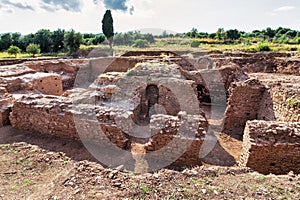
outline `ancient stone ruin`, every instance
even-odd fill
[[[45,134],[82,141],[87,148],[93,147],[96,157],[101,154],[100,162],[108,166],[115,167],[122,164],[129,169],[137,172],[150,171],[166,166],[181,167],[207,164],[226,166],[246,166],[261,173],[283,174],[292,171],[300,174],[300,60],[299,55],[288,53],[201,53],[157,51],[129,52],[115,59],[111,57],[67,60],[30,61],[13,65],[0,65],[1,126],[11,125],[13,128],[38,134]]]

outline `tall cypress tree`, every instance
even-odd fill
[[[114,33],[113,23],[113,19],[111,13],[111,11],[110,10],[106,10],[106,14],[105,12],[102,22],[102,30],[104,35],[105,35],[109,42],[110,48],[112,48]]]

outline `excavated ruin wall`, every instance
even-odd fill
[[[254,170],[264,174],[270,174],[268,173],[279,174],[286,174],[292,171],[296,174],[300,173],[300,127],[300,123],[271,122],[265,121],[248,121],[245,130],[243,142],[243,150],[241,158],[241,165],[249,167]]]
[[[9,77],[1,78],[0,83],[2,87],[6,88],[6,90],[10,93],[21,91],[32,91],[36,90],[44,94],[55,95],[59,96],[63,94],[62,80],[60,75],[49,73],[35,73],[33,74],[28,74],[20,76],[13,77]]]
[[[230,95],[225,113],[224,125],[223,132],[233,136],[242,137],[245,125],[248,120],[253,120],[258,118],[258,114],[259,112],[261,99],[263,94],[265,90],[265,86],[261,85],[258,81],[253,79],[249,79],[248,81],[236,83],[236,85],[232,87],[230,91]]]
[[[216,64],[218,68],[227,64],[232,63],[237,64],[244,72],[251,73],[259,73],[257,72],[266,73],[277,73],[282,74],[295,75],[300,76],[300,60],[298,55],[289,53],[277,53],[273,52],[265,53],[257,52],[259,53],[236,53],[212,54],[211,56]]]
[[[78,72],[81,66],[87,63],[89,61],[78,59],[79,60],[73,59],[75,60],[60,60],[48,61],[28,62],[24,63],[24,66],[26,66],[36,71],[37,72],[52,73],[56,73],[61,76],[61,78],[63,82],[63,89],[65,90],[73,87]]]
[[[156,128],[152,129],[152,136],[149,141],[145,146],[146,151],[151,154],[151,152],[155,152],[159,151],[158,155],[156,159],[159,160],[169,160],[174,155],[181,155],[172,165],[183,166],[181,165],[189,166],[202,165],[202,161],[199,155],[201,148],[203,142],[205,137],[208,126],[208,122],[204,117],[200,115],[194,116],[187,116],[188,120],[184,122],[184,120],[177,117],[172,116],[158,115],[154,115],[151,121],[151,126]],[[159,127],[165,127],[161,129]],[[180,112],[179,116],[182,114]]]
[[[11,113],[11,108],[13,104],[14,99],[13,96],[7,93],[6,94],[4,90],[2,94],[0,91],[0,98],[1,96],[0,103],[0,127],[2,127],[10,124],[9,117],[10,111]]]
[[[91,112],[89,107],[85,105],[80,105],[80,113],[72,107],[72,102],[69,98],[43,95],[28,95],[23,97],[15,102],[10,115],[10,120],[13,128],[28,131],[35,133],[46,134],[70,139],[91,141],[104,146],[110,142],[122,149],[127,149],[132,138],[121,130],[115,122],[115,116],[121,117],[114,109],[99,106],[93,108],[96,115],[97,120],[93,120],[89,118],[89,114],[83,114]],[[200,148],[206,132],[207,126],[207,120],[201,116],[189,118],[188,123],[185,127],[182,132],[178,133],[178,128],[175,121],[180,121],[178,117],[173,116],[175,120],[171,120],[166,116],[157,116],[154,121],[161,124],[162,121],[166,122],[165,127],[161,133],[157,134],[157,132],[151,137],[148,150],[153,151],[159,150],[164,145],[168,145],[171,139],[176,144],[171,146],[166,151],[154,160],[159,160],[174,154],[180,148],[184,147],[185,150],[174,164],[183,166],[201,165],[199,154]],[[194,138],[187,135],[192,127],[194,128]],[[153,120],[150,125],[154,131],[160,126],[156,126]],[[96,129],[100,127],[104,134],[101,135]],[[77,120],[75,125],[74,119],[74,115]]]
[[[98,118],[98,122],[94,121],[85,120],[85,117],[78,117],[76,122],[78,122],[75,127],[74,118],[74,114],[78,115],[78,113],[72,109],[72,100],[63,97],[59,97],[42,95],[31,95],[25,96],[15,102],[12,108],[12,112],[10,115],[10,121],[13,128],[38,133],[52,135],[59,137],[74,139],[78,140],[83,138],[90,139],[96,142],[104,141],[103,136],[93,129],[96,132],[91,132],[89,127],[96,124],[96,127],[102,127],[107,138],[113,143],[123,148],[127,145],[127,139],[124,133],[119,130],[112,122],[109,109],[101,108],[97,111],[101,110],[103,114]],[[79,136],[77,132],[79,130],[82,132]]]
[[[286,86],[273,86],[268,90],[266,90],[262,100],[258,116],[258,120],[259,119],[270,121],[293,122],[300,122],[300,93],[297,87],[293,86],[289,86],[285,85]]]

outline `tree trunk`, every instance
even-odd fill
[[[109,37],[111,38],[108,38],[110,49],[112,49],[113,43],[113,37]]]

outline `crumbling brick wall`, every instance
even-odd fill
[[[64,97],[60,97],[41,95],[25,95],[14,103],[10,116],[10,120],[13,128],[38,133],[52,135],[59,137],[74,139],[78,140],[81,139],[85,139],[93,141],[96,143],[103,141],[105,141],[103,137],[107,137],[114,144],[123,148],[127,146],[127,140],[124,133],[117,128],[113,121],[112,117],[110,114],[110,109],[106,109],[103,107],[98,107],[96,110],[97,114],[102,112],[102,115],[97,115],[94,120],[89,120],[89,117],[81,114],[72,109],[72,100]],[[82,109],[82,113],[91,111],[83,105]],[[74,116],[78,116],[76,122],[76,126],[74,120]],[[99,133],[100,127],[105,135]],[[91,130],[91,126],[96,128]],[[81,134],[77,134],[79,130]]]
[[[24,66],[26,66],[36,71],[37,72],[52,73],[56,73],[62,76],[63,85],[63,89],[65,90],[73,87],[78,72],[81,66],[87,64],[88,60],[76,59],[78,60],[73,59],[75,60],[58,60],[46,61],[32,62],[28,62],[24,63]]]
[[[230,96],[225,114],[224,125],[223,132],[241,139],[243,134],[244,128],[248,120],[253,120],[258,118],[258,114],[259,112],[261,99],[263,94],[265,90],[265,86],[261,85],[258,81],[253,79],[248,80],[243,82],[236,83],[236,85],[230,89]]]
[[[3,87],[1,92],[0,90],[0,127],[5,126],[10,124],[9,117],[10,111],[11,113],[11,108],[13,104],[14,99],[12,95],[7,93],[6,92],[4,88]]]
[[[243,143],[243,150],[241,158],[241,165],[249,167],[254,170],[264,174],[270,174],[268,173],[279,174],[286,174],[291,171],[297,174],[300,173],[300,123],[271,122],[267,121],[256,121],[248,121],[245,129]]]

